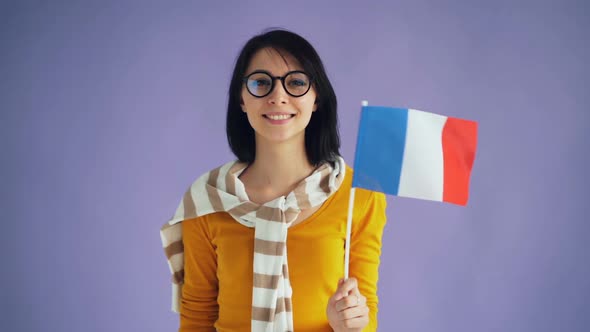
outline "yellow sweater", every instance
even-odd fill
[[[241,225],[225,212],[219,212],[184,221],[182,226],[184,249],[185,271],[180,312],[180,332],[197,331],[250,331],[253,278],[253,261],[254,229]],[[287,240],[287,249],[290,281],[293,289],[292,303],[295,331],[331,331],[326,314],[327,301],[335,292],[339,278],[343,278],[344,264],[344,250],[349,196],[352,179],[352,169],[347,166],[345,178],[339,190],[326,200],[318,211],[307,219],[289,228]],[[351,239],[350,276],[358,279],[360,292],[366,297],[370,312],[370,323],[364,331],[377,331],[377,286],[382,234],[386,219],[386,202],[384,194],[360,189],[355,191],[355,201]]]

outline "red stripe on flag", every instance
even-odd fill
[[[477,122],[449,117],[443,127],[442,136],[444,179],[443,201],[461,205],[466,205],[468,200],[470,173],[474,162],[477,143]]]

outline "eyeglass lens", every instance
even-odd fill
[[[309,89],[310,81],[308,77],[305,73],[297,72],[293,72],[284,77],[283,86],[288,93],[294,96],[303,96]],[[273,79],[268,73],[254,73],[248,77],[247,84],[248,89],[253,95],[261,97],[269,94],[273,86]]]

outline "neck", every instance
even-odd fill
[[[246,177],[248,186],[252,189],[274,192],[280,194],[291,191],[299,182],[311,174],[315,168],[308,160],[303,141],[293,142],[271,143],[257,137],[256,144],[256,157],[254,161],[242,175]]]

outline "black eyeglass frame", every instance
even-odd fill
[[[246,89],[248,93],[257,98],[263,98],[269,95],[274,90],[275,86],[275,82],[277,79],[280,80],[284,90],[286,93],[293,97],[301,97],[308,93],[312,85],[313,79],[310,75],[303,71],[298,70],[292,71],[287,72],[284,76],[272,76],[272,74],[266,71],[262,70],[256,70],[243,78],[242,80],[245,85],[246,83]],[[260,73],[268,75],[271,79],[271,86],[268,92],[261,96],[256,95],[250,91],[247,83],[250,77],[255,74],[260,74]],[[289,92],[289,91],[286,87],[285,82],[285,78],[290,75],[295,73],[300,73],[305,75],[309,79],[309,83],[306,91],[299,95],[295,95]]]

